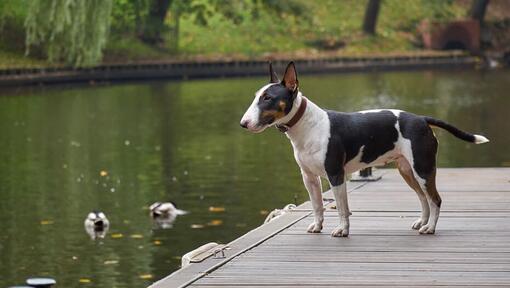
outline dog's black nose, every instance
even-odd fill
[[[243,128],[247,129],[248,127],[248,123],[250,122],[246,121],[242,121],[241,123],[240,121],[240,126]]]

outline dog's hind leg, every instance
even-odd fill
[[[426,191],[427,198],[430,208],[431,212],[429,220],[427,224],[419,229],[419,233],[424,234],[434,234],[437,222],[439,217],[441,204],[442,202],[441,198],[436,188],[435,178],[436,174],[436,169],[434,168],[433,172],[427,177],[424,184],[422,189]]]
[[[418,229],[420,234],[434,234],[440,211],[441,199],[437,191],[435,182],[436,170],[436,158],[438,143],[429,126],[420,131],[420,127],[415,127],[415,131],[422,132],[416,137],[411,139],[411,143],[412,149],[403,153],[413,169],[413,174],[421,189],[425,194],[430,211],[430,216],[427,223]]]
[[[397,167],[401,175],[406,182],[416,193],[420,201],[421,207],[421,217],[415,221],[414,221],[412,225],[412,229],[419,230],[422,226],[426,225],[429,219],[430,211],[429,206],[426,195],[421,188],[419,183],[416,180],[414,176],[413,171],[408,161],[403,157],[402,157],[397,160]]]
[[[307,232],[312,233],[320,233],[323,227],[324,213],[323,201],[322,196],[322,189],[321,184],[320,177],[304,171],[302,171],[303,181],[309,195],[314,213],[314,222],[309,225]]]

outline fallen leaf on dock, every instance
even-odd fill
[[[210,212],[224,212],[225,210],[225,208],[224,207],[220,207],[210,206],[209,209]]]
[[[140,277],[138,278],[145,279],[152,279],[153,277],[153,275],[151,274],[143,274],[138,276]]]
[[[123,234],[121,233],[114,233],[116,234],[112,234],[111,237],[112,238],[116,239],[124,237],[123,236]]]
[[[79,283],[85,283],[83,284],[87,283],[91,283],[92,281],[90,279],[86,278],[81,278],[80,280],[79,278]]]
[[[54,223],[54,221],[52,220],[41,220],[40,223],[42,225],[50,225]]]
[[[200,229],[205,227],[204,225],[200,224],[192,224],[190,227],[193,229]]]
[[[133,234],[129,236],[132,238],[135,239],[142,239],[144,236],[141,234]]]
[[[223,224],[223,220],[218,219],[214,219],[207,223],[208,226],[219,226]]]

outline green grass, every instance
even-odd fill
[[[25,57],[23,53],[15,52],[4,51],[0,50],[0,69],[13,68],[37,67],[44,67],[50,65],[46,61],[32,58],[30,57]]]
[[[169,31],[163,36],[166,40],[165,45],[154,47],[143,43],[133,34],[111,34],[104,55],[104,62],[148,61],[190,58],[211,59],[228,57],[243,59],[270,56],[274,57],[283,56],[292,57],[301,56],[378,54],[410,52],[422,50],[416,46],[416,29],[421,20],[428,18],[440,20],[460,18],[465,15],[468,8],[466,2],[458,0],[447,6],[444,0],[383,0],[379,16],[376,36],[368,36],[361,33],[362,20],[367,0],[329,0],[315,1],[299,0],[306,6],[307,14],[300,17],[289,15],[278,16],[268,13],[261,13],[256,18],[248,10],[242,12],[243,22],[235,24],[220,13],[214,13],[207,18],[208,26],[199,25],[192,16],[184,15],[180,20],[180,35],[178,41],[173,37],[172,26],[175,21],[170,13],[168,19]],[[46,62],[24,57],[23,51],[0,52],[0,67],[12,67],[46,65]],[[334,43],[328,50],[324,43]],[[248,0],[244,3],[254,3]]]

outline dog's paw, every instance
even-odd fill
[[[341,226],[339,226],[332,231],[331,236],[334,237],[347,237],[349,234],[349,228]]]
[[[419,233],[422,234],[434,234],[435,232],[435,227],[431,225],[427,224],[428,225],[423,226],[419,229]]]
[[[309,233],[320,233],[322,229],[323,228],[321,223],[318,223],[314,222],[309,225],[307,231]]]
[[[417,230],[418,230],[422,227],[426,225],[428,223],[424,220],[421,219],[423,218],[420,218],[415,221],[414,221],[412,225],[412,229]]]

